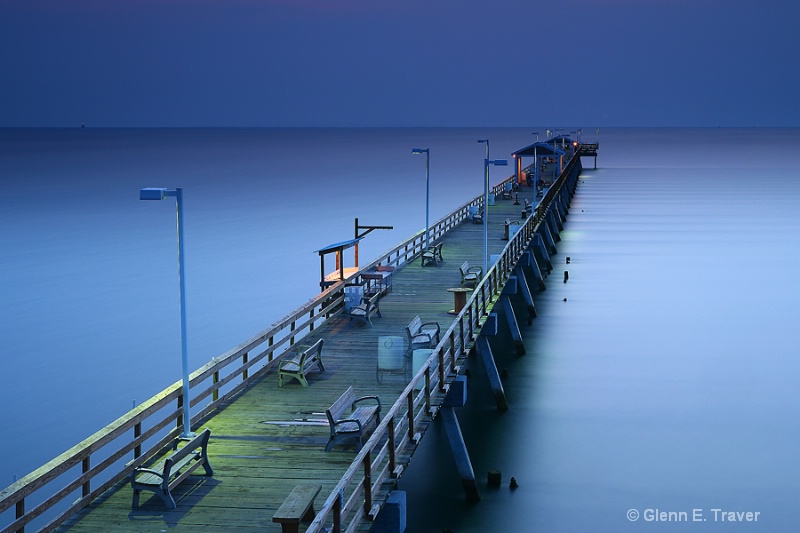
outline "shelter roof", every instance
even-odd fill
[[[342,251],[353,246],[359,242],[363,238],[356,238],[328,245],[320,249],[314,252],[322,255]]]
[[[554,149],[552,141],[548,144],[544,142],[538,142],[513,152],[512,156],[516,157],[531,156],[559,156],[564,155],[565,152],[557,148]]]

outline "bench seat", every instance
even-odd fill
[[[461,279],[461,285],[468,284],[472,284],[474,287],[479,282],[483,275],[482,271],[482,267],[476,266],[470,266],[466,260],[460,267]]]
[[[284,378],[293,378],[298,380],[304,388],[309,386],[306,376],[306,373],[314,367],[318,366],[321,372],[325,371],[321,356],[324,339],[320,339],[310,346],[300,346],[296,354],[293,358],[280,361],[278,369],[279,387],[282,387],[284,383]]]
[[[379,396],[373,395],[356,398],[352,385],[325,411],[330,427],[330,437],[325,449],[326,453],[331,451],[334,445],[341,442],[354,441],[357,450],[361,450],[363,437],[368,426],[380,420],[381,403]],[[375,405],[357,405],[368,400],[374,401]]]
[[[379,317],[383,317],[379,305],[379,301],[381,297],[381,292],[377,292],[368,297],[362,297],[360,303],[350,309],[347,313],[351,320],[354,318],[360,319],[372,327],[373,325],[371,321],[372,316],[376,315]]]
[[[410,353],[415,349],[422,348],[434,348],[440,341],[440,325],[436,322],[427,322],[423,323],[418,315],[405,327],[408,344],[408,348],[407,352]]]
[[[312,522],[316,515],[314,508],[314,500],[321,490],[323,486],[316,484],[299,484],[293,489],[273,516],[272,521],[281,524],[282,533],[298,533],[300,522]]]
[[[427,250],[422,253],[421,260],[421,266],[425,266],[430,264],[437,265],[439,261],[443,261],[442,250],[443,243],[441,242],[435,244]]]
[[[153,491],[162,499],[170,510],[177,507],[171,491],[182,482],[198,468],[202,466],[207,476],[213,476],[213,469],[208,461],[207,446],[211,431],[207,428],[193,437],[183,437],[178,439],[169,446],[173,451],[159,463],[150,467],[135,467],[131,477],[131,483],[133,491],[132,508],[137,508],[139,504],[140,491],[145,490]],[[185,444],[179,447],[180,442]]]

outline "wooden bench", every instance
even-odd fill
[[[325,411],[330,427],[330,438],[324,451],[329,452],[334,445],[342,441],[355,440],[356,449],[360,450],[362,446],[362,438],[365,432],[365,428],[369,426],[372,419],[377,424],[380,418],[381,403],[379,397],[374,395],[356,398],[352,385]],[[357,406],[357,404],[366,400],[375,400],[376,405]]]
[[[314,500],[321,490],[322,486],[317,484],[302,484],[296,486],[287,497],[273,516],[272,521],[281,524],[283,533],[299,533],[299,522],[312,522],[316,515],[314,508]]]
[[[351,320],[355,318],[362,320],[372,327],[371,317],[376,314],[379,317],[383,317],[382,316],[379,306],[379,301],[381,297],[381,292],[377,292],[368,297],[362,297],[360,303],[357,305],[352,307],[347,313]]]
[[[440,325],[436,322],[429,322],[423,323],[418,315],[407,325],[405,329],[409,345],[407,353],[412,353],[414,349],[421,348],[434,348],[440,341]]]
[[[471,267],[466,260],[460,267],[461,278],[461,285],[464,285],[466,283],[471,283],[474,287],[479,282],[482,277],[482,267],[476,266]]]
[[[137,508],[139,504],[139,498],[141,490],[149,490],[154,492],[162,498],[169,509],[176,509],[176,504],[171,492],[174,488],[182,482],[199,467],[203,466],[206,476],[213,476],[213,469],[208,461],[207,446],[210,434],[210,429],[205,429],[194,437],[188,438],[180,438],[170,445],[173,451],[163,460],[150,468],[136,467],[133,472],[131,482],[133,493],[132,508]],[[185,442],[184,446],[178,447],[180,442]]]
[[[309,387],[308,382],[305,374],[315,365],[319,367],[320,371],[324,372],[325,370],[321,357],[321,353],[324,341],[324,339],[320,339],[310,346],[299,346],[297,352],[294,358],[281,360],[278,367],[279,387],[283,387],[284,377],[297,379],[303,387]]]
[[[524,201],[524,206],[522,210],[521,211],[521,218],[524,219],[528,217],[531,214],[532,210],[532,206],[530,200],[526,198]]]
[[[422,253],[421,267],[431,263],[437,265],[439,261],[443,261],[442,252],[442,247],[444,243],[440,242],[435,244],[427,250]]]
[[[483,223],[483,210],[481,209],[472,215],[472,221],[474,224]]]

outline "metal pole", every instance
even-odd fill
[[[426,233],[426,237],[425,247],[427,251],[429,248],[429,244],[430,240],[429,235],[429,193],[430,189],[429,184],[429,149],[426,149]]]
[[[430,191],[429,182],[429,158],[430,148],[423,149],[415,148],[412,150],[412,154],[418,155],[424,153],[426,154],[426,210],[425,233],[425,250],[429,250],[429,189]]]
[[[483,227],[483,270],[484,276],[488,271],[488,199],[489,177],[488,141],[487,143],[487,156],[485,160],[484,179],[484,204]]]
[[[488,204],[489,176],[489,164],[490,156],[489,139],[485,139],[477,141],[480,143],[486,143],[486,152],[484,174],[484,197],[483,230],[483,274],[485,275],[488,270]]]
[[[179,271],[180,301],[181,333],[182,365],[182,374],[183,384],[182,388],[183,402],[183,436],[194,436],[191,430],[190,413],[188,357],[187,344],[186,310],[185,293],[185,277],[183,223],[183,213],[182,188],[176,188],[175,192],[176,200],[177,235],[178,241]]]

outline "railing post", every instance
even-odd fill
[[[24,518],[25,514],[25,499],[23,498],[16,503],[16,519]],[[25,533],[24,525],[22,528],[18,529],[15,533]]]
[[[183,403],[183,394],[179,394],[177,400],[177,408],[178,412],[176,416],[176,426],[182,430],[183,430],[183,419],[182,415]],[[185,431],[188,433],[188,429]]]
[[[372,505],[372,486],[371,463],[371,452],[367,451],[363,459],[364,479],[364,511],[365,515],[369,515]]]
[[[86,475],[89,471],[91,466],[90,463],[90,455],[82,459],[82,473]],[[82,485],[82,497],[86,497],[90,494],[91,490],[91,483],[90,479],[86,479],[88,480]]]
[[[440,391],[444,389],[445,381],[445,353],[443,349],[438,352],[438,361],[439,387],[438,387]],[[451,347],[451,361],[453,358],[453,351]],[[451,341],[452,339],[452,332],[451,334]]]
[[[242,363],[243,365],[247,363],[248,363],[249,359],[249,354],[250,353],[246,352],[242,355]],[[242,380],[245,381],[247,380],[249,376],[249,372],[246,368],[242,373]]]
[[[410,440],[413,440],[415,432],[414,421],[413,391],[408,393],[407,397],[408,411],[407,409],[408,429],[408,436]]]
[[[134,426],[134,439],[137,439],[142,436],[141,421]],[[135,459],[141,456],[141,443],[134,446],[134,459]]]
[[[342,491],[340,490],[334,503],[333,510],[333,518],[332,533],[341,533],[342,529],[342,510],[344,497]]]
[[[394,416],[388,420],[387,428],[388,434],[389,470],[391,474],[394,474],[396,470],[396,461],[395,438],[395,429]]]
[[[429,414],[431,411],[430,389],[431,387],[431,369],[429,364],[425,369],[425,412]]]
[[[215,386],[219,381],[219,371],[214,371],[212,379],[212,382]],[[219,398],[219,389],[215,388],[212,393],[212,397],[213,401],[217,401]]]

